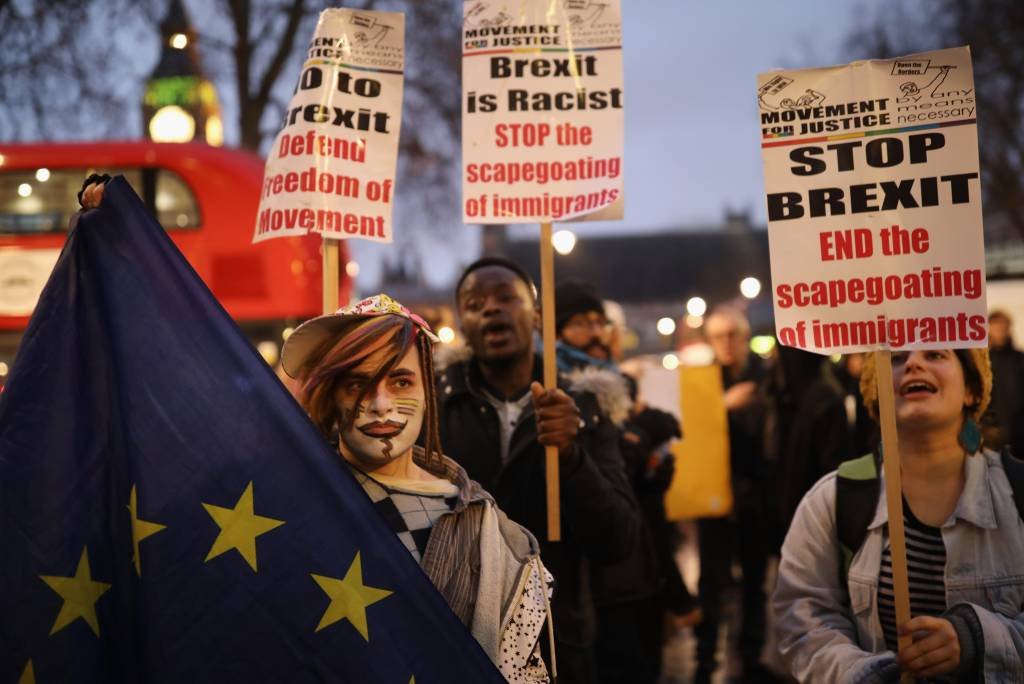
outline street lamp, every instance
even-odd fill
[[[690,298],[686,303],[686,309],[687,313],[693,316],[703,316],[707,309],[707,303],[703,298],[694,296]]]
[[[740,283],[740,289],[741,293],[745,298],[752,299],[757,297],[761,290],[761,282],[756,278],[751,276],[743,279]]]
[[[577,240],[576,236],[571,230],[563,229],[554,233],[552,237],[552,244],[556,252],[562,255],[569,255],[575,247]]]
[[[155,142],[188,142],[196,140],[215,146],[223,145],[223,127],[218,99],[213,84],[203,77],[199,63],[194,32],[191,26],[181,0],[170,0],[167,16],[160,25],[162,47],[161,57],[156,68],[146,84],[142,107],[145,134]]]

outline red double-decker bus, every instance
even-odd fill
[[[322,311],[320,239],[316,236],[282,238],[251,245],[257,213],[264,161],[251,153],[197,144],[162,144],[147,142],[99,142],[95,143],[8,145],[0,144],[0,387],[10,367],[20,338],[64,242],[69,218],[78,208],[76,196],[86,175],[95,172],[123,174],[221,303],[271,362],[282,341],[283,330]],[[348,301],[352,283],[342,268],[339,301]],[[341,264],[348,260],[342,243]]]

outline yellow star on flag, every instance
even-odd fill
[[[133,559],[137,575],[141,577],[141,565],[139,549],[139,543],[143,540],[165,529],[165,525],[155,523],[139,519],[138,516],[137,493],[135,484],[131,490],[128,508],[130,512],[133,543]]]
[[[46,584],[63,598],[64,602],[50,632],[52,635],[77,619],[82,617],[95,634],[99,637],[99,626],[94,604],[110,588],[110,584],[92,581],[87,551],[84,546],[74,577],[40,576]]]
[[[33,664],[31,659],[29,659],[23,672],[17,684],[35,684],[36,680],[34,674]]]
[[[369,641],[366,608],[392,594],[392,591],[367,586],[363,584],[360,555],[358,551],[343,580],[314,574],[310,574],[331,600],[315,631],[319,631],[343,619],[347,619],[366,641]]]
[[[221,529],[205,561],[208,561],[232,549],[236,549],[248,563],[253,570],[257,572],[256,537],[283,525],[286,521],[255,515],[254,508],[253,481],[250,481],[234,508],[225,508],[203,502],[203,506]]]

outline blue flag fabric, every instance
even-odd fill
[[[504,680],[402,544],[379,517],[350,473],[243,336],[122,177],[108,183],[102,208],[80,215],[38,304],[0,403],[0,682],[486,682]]]

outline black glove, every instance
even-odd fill
[[[653,448],[673,438],[681,438],[682,434],[678,420],[672,415],[664,411],[652,408],[647,408],[632,418],[629,422],[636,425],[647,436],[649,444]]]

